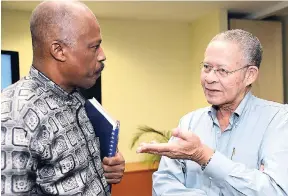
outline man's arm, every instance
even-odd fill
[[[184,163],[179,160],[175,159],[171,159],[163,156],[160,163],[158,170],[153,175],[153,196],[170,196],[174,195],[187,196],[206,196],[206,193],[200,189],[188,188],[185,185],[185,177],[182,169]]]
[[[36,169],[37,165],[36,160],[31,154],[29,150],[29,146],[30,136],[29,132],[18,122],[11,120],[5,120],[1,119],[1,171],[1,195],[30,195],[32,187],[34,187],[36,180]]]
[[[279,120],[275,119],[273,123],[269,126],[268,135],[265,136],[261,151],[261,159],[264,166],[263,172],[259,170],[249,168],[243,164],[234,162],[221,154],[217,152],[214,155],[204,171],[204,175],[208,176],[221,188],[224,195],[238,195],[240,193],[251,196],[270,196],[274,195],[280,196],[284,196],[288,195],[288,179],[287,181],[288,173],[288,144],[287,140],[288,136],[288,113],[283,114],[285,115],[279,117]]]
[[[165,156],[162,156],[159,166],[158,170],[153,174],[153,196],[168,196],[173,195],[188,196],[206,196],[206,194],[203,190],[191,188],[187,188],[185,185],[186,180],[184,172],[186,171],[185,164],[183,160],[179,159],[171,159]],[[188,129],[191,121],[195,116],[193,111],[180,119],[178,127],[182,129]],[[176,138],[172,137],[169,141],[169,143],[173,143]]]

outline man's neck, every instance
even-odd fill
[[[40,63],[34,63],[33,61],[33,66],[39,71],[45,75],[48,78],[63,89],[65,91],[68,93],[72,92],[75,88],[67,84],[57,69],[56,69],[52,67],[56,67],[52,65],[45,65],[44,63],[38,64]]]
[[[216,114],[217,118],[223,132],[226,129],[229,124],[229,121],[231,116],[235,111],[242,101],[246,95],[250,90],[250,88],[247,89],[247,90],[240,95],[238,97],[236,100],[230,103],[224,104],[219,106],[215,106],[217,107],[217,111]]]
[[[226,117],[230,117],[233,112],[235,111],[242,101],[246,95],[250,90],[250,88],[247,88],[244,92],[239,95],[238,94],[237,100],[236,98],[233,102],[224,104],[222,105],[216,106],[217,108],[217,113],[218,113],[222,114],[220,115]]]

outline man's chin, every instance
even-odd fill
[[[212,105],[219,105],[223,104],[222,101],[214,97],[213,98],[209,97],[206,97],[207,102]]]
[[[84,88],[87,90],[93,87],[96,83],[96,81],[93,83],[89,84]]]
[[[95,86],[96,82],[96,80],[91,81],[91,79],[88,84],[88,82],[85,84],[81,85],[81,87],[79,88],[86,90],[88,90],[94,86]]]

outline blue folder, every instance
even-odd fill
[[[100,145],[100,152],[101,159],[102,161],[104,157],[111,157],[115,156],[117,150],[118,140],[119,131],[120,125],[119,121],[114,121],[95,98],[93,98],[86,101],[85,108],[88,117],[91,122],[95,132],[96,136],[99,137]]]

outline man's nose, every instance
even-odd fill
[[[106,60],[106,57],[102,48],[101,46],[99,49],[99,53],[97,57],[97,59],[100,63],[101,62]]]
[[[216,71],[214,71],[213,69],[208,73],[206,75],[205,81],[208,83],[213,83],[218,81],[219,79],[217,75],[216,76]]]

